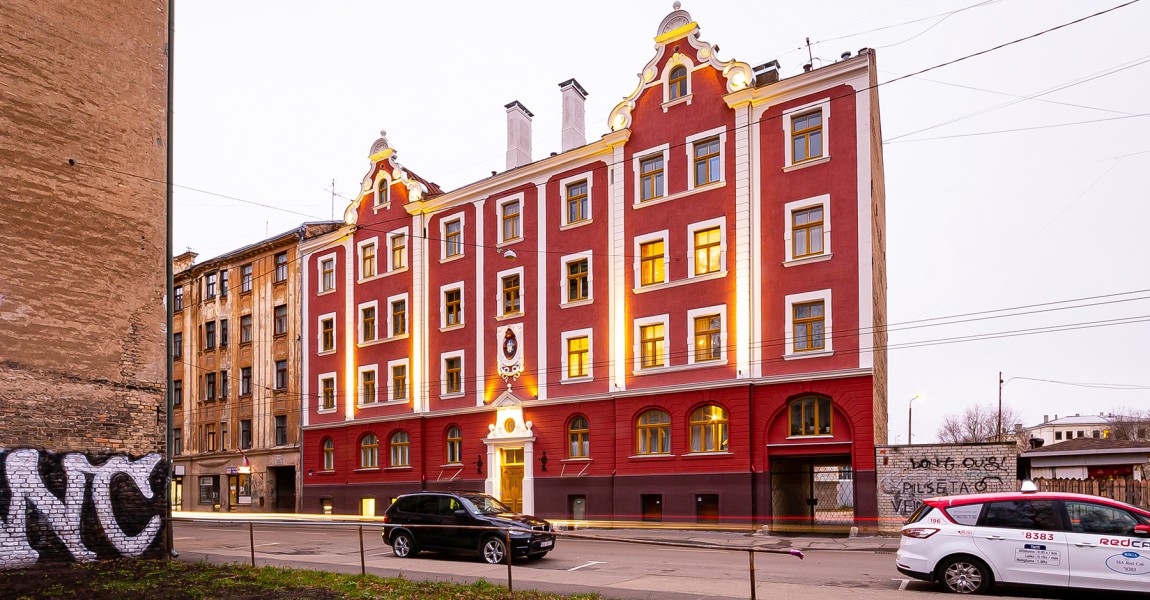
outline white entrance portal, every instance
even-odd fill
[[[531,430],[533,426],[532,422],[524,420],[521,400],[509,388],[490,404],[497,409],[495,423],[489,424],[489,435],[483,440],[487,447],[487,477],[485,481],[485,492],[503,501],[502,493],[506,489],[516,489],[516,485],[503,485],[510,482],[502,481],[504,470],[504,450],[514,450],[522,448],[522,482],[521,489],[522,513],[534,514],[533,446],[535,438]],[[518,469],[507,469],[512,473],[517,473]]]

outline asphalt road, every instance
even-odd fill
[[[513,588],[565,592],[597,592],[608,598],[710,599],[751,597],[748,552],[629,544],[610,541],[561,538],[549,556],[539,560],[518,562],[512,566]],[[804,560],[778,554],[755,554],[756,597],[816,597],[820,600],[898,598],[933,598],[940,593],[924,582],[908,581],[895,570],[892,553],[867,551],[822,551],[809,551]],[[257,566],[267,564],[352,573],[360,572],[360,540],[358,527],[337,527],[326,524],[256,525],[251,533]],[[488,565],[477,558],[424,553],[415,558],[399,559],[381,539],[379,525],[363,526],[363,552],[366,571],[374,575],[465,582],[483,579],[496,583],[507,584],[507,567]],[[247,524],[175,523],[174,542],[182,560],[204,560],[223,563],[251,561],[251,544]],[[1011,592],[993,594],[1000,598],[1092,598],[1096,595]]]

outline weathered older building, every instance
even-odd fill
[[[166,53],[168,5],[164,0],[7,0],[0,5],[0,252],[0,495],[9,509],[0,551],[0,567],[34,563],[38,558],[83,559],[154,552],[163,546],[158,524],[163,505],[164,448],[166,195],[168,60]],[[115,503],[117,523],[98,523],[94,515],[67,508],[87,503]],[[45,528],[55,530],[63,543],[50,543]],[[40,515],[26,522],[25,504]]]
[[[342,222],[311,223],[196,265],[191,251],[174,258],[173,329],[173,451],[174,473],[171,498],[174,510],[288,512],[296,511],[299,463],[300,366],[300,285],[298,243],[303,239],[335,230]]]

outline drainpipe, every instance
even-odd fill
[[[173,433],[173,399],[171,393],[173,382],[172,346],[173,310],[172,304],[173,292],[173,216],[173,139],[174,127],[173,123],[174,45],[175,23],[175,0],[168,0],[167,71],[166,140],[165,209],[166,230],[165,283],[165,345],[166,383],[164,387],[166,409],[166,428],[165,453],[167,460],[165,483],[163,496],[165,505],[164,512],[168,525],[165,545],[168,556],[176,556],[171,526],[172,508],[171,490],[174,470],[172,450],[174,444]]]

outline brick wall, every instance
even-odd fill
[[[889,446],[876,446],[876,453],[878,482],[879,528],[882,533],[894,533],[917,507],[922,499],[940,496],[1017,490],[1017,446],[1012,443],[984,443],[962,445],[940,444]]]
[[[83,457],[101,465],[134,457],[162,458],[165,367],[164,324],[166,119],[167,3],[161,0],[7,0],[0,4],[0,35],[4,47],[0,70],[0,264],[0,463],[0,498],[23,490],[40,499],[32,502],[41,517],[27,522],[55,528],[81,526],[78,508],[73,524],[70,509],[79,496],[54,489],[60,478],[44,461],[54,460],[65,473],[65,456]],[[50,543],[31,550],[47,558],[78,559],[88,555],[66,544]],[[20,447],[38,455],[42,466],[26,479],[11,479],[24,455],[7,449]],[[24,533],[7,531],[0,542],[0,565],[18,564],[9,536]],[[140,503],[152,511],[151,486],[145,476]],[[133,506],[117,504],[117,518],[132,521]],[[38,496],[41,476],[58,499]],[[19,510],[5,515],[10,527]]]

